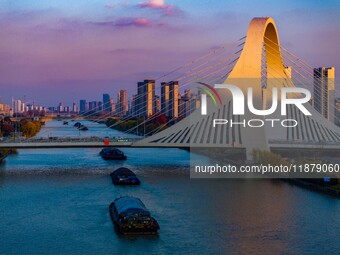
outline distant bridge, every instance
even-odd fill
[[[141,139],[137,138],[132,138],[110,139],[95,137],[52,137],[50,138],[39,138],[23,140],[15,139],[17,140],[12,139],[0,142],[0,148],[15,149],[48,148],[91,148],[114,147],[131,147],[133,143]]]

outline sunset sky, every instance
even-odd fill
[[[102,93],[106,92],[116,97],[117,91],[124,88],[131,94],[136,90],[136,82],[148,78],[155,78],[193,58],[202,55],[215,47],[234,41],[246,34],[250,20],[256,16],[268,16],[273,17],[278,28],[281,44],[313,66],[335,66],[340,73],[340,56],[339,52],[340,34],[339,1],[299,1],[293,0],[273,1],[183,0],[127,0],[117,1],[94,0],[90,1],[80,0],[43,0],[0,0],[0,95],[3,101],[9,103],[11,98],[22,98],[25,94],[28,101],[33,100],[40,104],[52,106],[60,102],[68,104],[81,98],[100,101]]]

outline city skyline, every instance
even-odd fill
[[[314,66],[333,66],[340,69],[337,53],[337,43],[339,39],[338,17],[339,3],[335,1],[329,1],[320,5],[315,1],[302,1],[298,3],[291,1],[279,4],[281,8],[265,2],[255,4],[250,1],[237,4],[223,1],[201,1],[197,8],[184,1],[145,1],[101,1],[85,2],[80,6],[78,1],[77,8],[65,1],[60,1],[56,4],[45,2],[25,1],[25,5],[21,5],[19,1],[12,3],[0,3],[1,37],[1,58],[0,62],[2,101],[9,102],[13,96],[30,99],[45,105],[56,104],[61,101],[71,104],[73,95],[78,94],[84,98],[97,93],[99,101],[101,92],[109,91],[115,93],[124,88],[131,96],[136,81],[159,76],[215,47],[233,42],[244,35],[239,31],[244,31],[248,24],[249,17],[270,15],[275,17],[281,32],[282,44],[293,52],[298,52],[300,56]],[[140,40],[146,37],[150,39],[146,41]],[[175,39],[177,43],[171,43]]]
[[[197,96],[199,92],[194,89],[194,93],[188,89],[183,89],[179,92],[179,82],[175,81],[161,82],[158,95],[156,92],[155,85],[155,80],[145,80],[141,82],[137,82],[136,93],[128,97],[126,90],[119,90],[117,94],[116,98],[109,93],[103,93],[101,101],[90,99],[78,98],[73,101],[72,106],[63,104],[63,102],[59,102],[57,106],[47,105],[41,105],[26,101],[26,98],[22,99],[16,99],[12,98],[11,104],[3,104],[0,100],[0,114],[13,112],[14,113],[24,113],[32,110],[62,113],[87,114],[94,114],[104,112],[109,112],[118,117],[122,117],[128,115],[149,117],[157,113],[163,113],[165,117],[171,119],[173,118],[184,117],[191,113],[193,109],[200,108],[196,101]],[[313,69],[314,82],[313,87],[313,96],[310,102],[315,110],[321,113],[322,115],[333,123],[337,124],[339,111],[338,103],[340,98],[336,96],[334,80],[335,76],[335,67],[319,67]],[[291,72],[291,67],[287,67],[286,69]]]

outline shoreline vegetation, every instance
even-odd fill
[[[22,136],[26,138],[30,138],[35,136],[41,129],[41,127],[44,123],[40,121],[36,120],[32,120],[31,118],[23,119],[19,121],[13,121],[8,117],[4,117],[6,118],[0,120],[0,139],[7,138],[17,138]],[[13,149],[0,149],[0,163],[4,162],[3,161],[8,155],[13,154],[18,154],[17,150]]]
[[[42,124],[40,121],[27,121],[27,122],[22,123],[20,129],[24,137],[29,138],[33,137],[40,131]]]
[[[17,138],[18,136],[22,136],[28,138],[34,137],[40,130],[42,125],[45,123],[37,120],[33,120],[30,118],[21,119],[20,121],[12,121],[10,117],[6,117],[2,120],[0,120],[0,138],[3,137],[8,137],[8,138],[12,137]]]
[[[173,124],[174,123],[168,123],[167,118],[162,114],[156,114],[158,115],[152,117],[151,120],[146,123],[144,123],[144,118],[132,118],[127,121],[120,122],[120,119],[112,118],[107,119],[105,123],[107,127],[118,130],[119,131],[129,131],[129,133],[134,134],[141,136],[146,135],[151,135],[155,133],[163,130]]]
[[[5,158],[9,155],[13,154],[17,154],[18,153],[16,149],[0,149],[0,164],[2,163]]]

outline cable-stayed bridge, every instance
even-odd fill
[[[305,115],[296,105],[286,105],[286,115],[282,116],[280,103],[274,112],[266,116],[259,116],[246,109],[244,115],[236,115],[232,113],[235,109],[233,94],[221,86],[215,90],[221,104],[217,104],[213,94],[207,97],[207,113],[202,115],[201,109],[197,109],[180,121],[166,129],[158,128],[149,132],[149,136],[138,138],[115,139],[108,141],[102,138],[47,139],[30,139],[19,141],[10,141],[0,142],[0,148],[63,148],[86,147],[104,147],[102,146],[148,148],[152,147],[179,148],[205,148],[209,147],[245,149],[247,158],[251,158],[251,154],[254,149],[271,150],[311,150],[340,151],[340,129],[318,112],[308,103],[303,105],[312,115]],[[275,97],[272,92],[276,89],[303,87],[310,90],[318,84],[313,83],[313,68],[305,62],[281,46],[279,40],[275,23],[272,18],[263,17],[253,19],[250,24],[247,35],[231,45],[223,46],[176,69],[158,78],[160,80],[177,74],[179,76],[171,80],[181,80],[181,87],[203,84],[235,84],[245,95],[252,87],[253,99],[254,108],[264,110],[273,105]],[[212,125],[215,119],[225,120],[229,123],[238,123],[234,125]],[[135,127],[128,129],[127,134],[155,118],[151,116]],[[127,116],[107,128],[114,128],[118,123],[123,123],[136,116]],[[288,120],[295,120],[297,125],[293,127],[287,127],[281,124]],[[266,125],[254,127],[254,122],[261,123],[261,121],[270,125]],[[104,121],[108,116],[97,117],[97,121]],[[226,48],[231,50],[232,54],[226,54]],[[325,95],[315,95],[321,98]],[[294,97],[300,98],[301,94]],[[165,125],[174,120],[169,120]],[[251,119],[252,125],[248,124]]]

